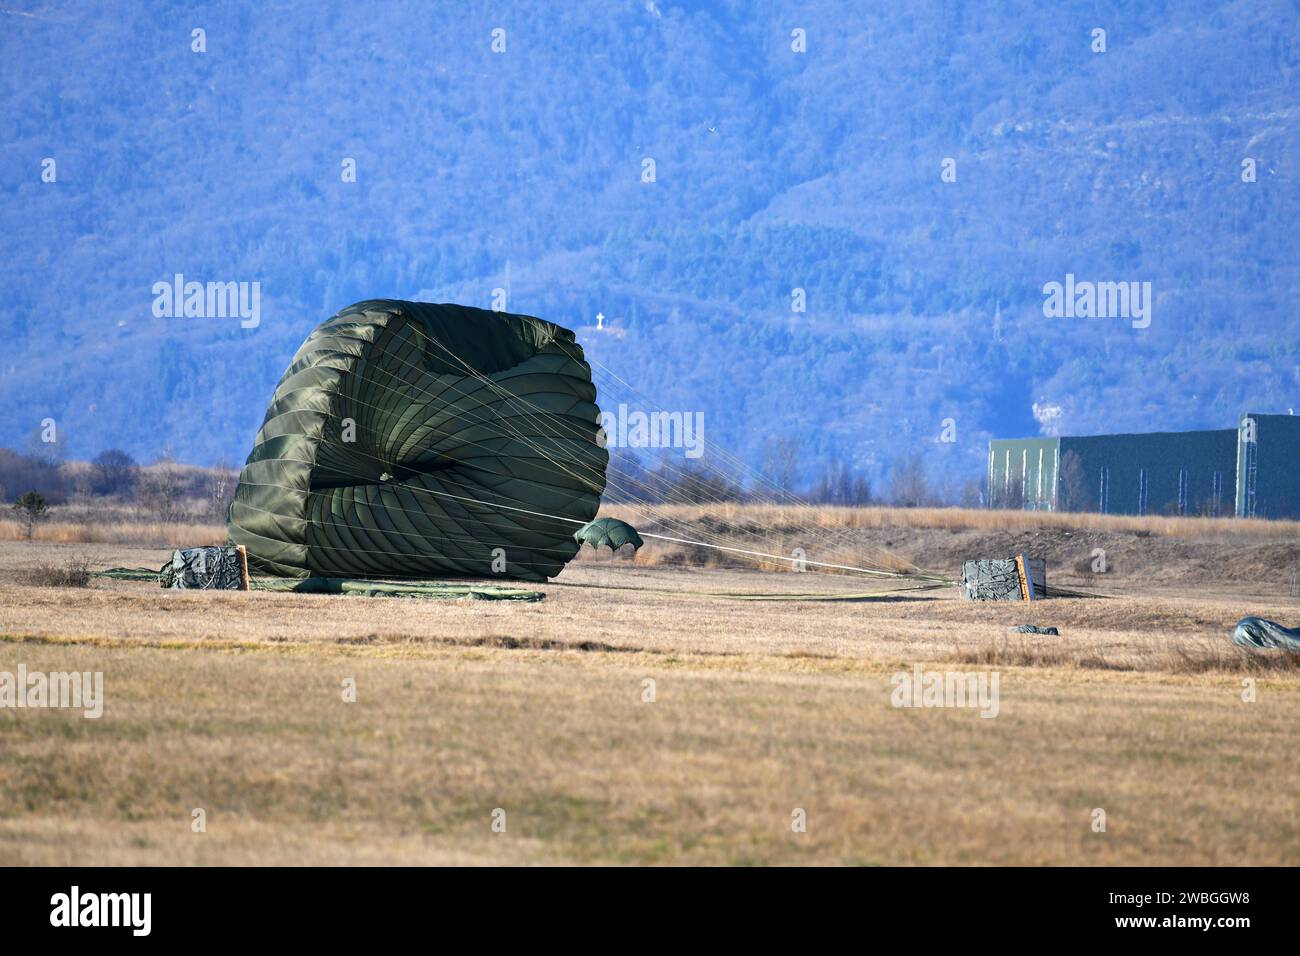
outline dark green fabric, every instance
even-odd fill
[[[409,598],[426,599],[433,598],[471,600],[517,600],[530,602],[543,600],[545,596],[542,592],[482,584],[450,584],[442,582],[393,582],[317,577],[312,577],[298,581],[279,579],[256,579],[253,584],[254,589],[259,590],[352,596]]]
[[[228,516],[229,541],[247,546],[252,572],[288,577],[414,578],[503,576],[538,581],[555,576],[580,547],[571,537],[572,522],[594,518],[604,486],[608,453],[597,443],[596,391],[582,350],[569,330],[536,318],[455,306],[372,299],[347,308],[311,332],[282,377],[244,467]]]
[[[578,530],[573,537],[580,545],[584,543],[590,544],[593,548],[608,547],[615,551],[627,544],[632,543],[634,550],[639,550],[644,542],[636,530],[627,523],[617,519],[605,517],[590,522]]]

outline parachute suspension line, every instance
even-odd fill
[[[805,559],[802,563],[811,566],[842,570],[883,577],[902,578],[924,582],[902,590],[924,590],[936,587],[955,585],[957,582],[937,576],[920,577],[902,572],[892,572],[821,562]],[[652,538],[757,557],[761,557],[779,561],[793,561],[797,559],[774,554],[713,544],[670,536],[641,532],[643,538]],[[354,546],[345,547],[317,544],[316,547],[334,551],[404,557],[405,553],[383,550],[362,548]],[[579,520],[556,516],[551,516],[540,513],[498,504],[475,501],[475,503],[491,507],[506,508],[562,522],[584,524]],[[411,490],[441,496],[461,498],[444,492],[437,492],[427,489],[412,488]],[[461,536],[444,534],[442,537],[454,540],[477,541],[477,539]],[[345,525],[335,522],[325,522],[329,524]],[[475,499],[463,498],[460,500],[473,501]]]
[[[949,579],[936,573],[926,571],[909,562],[916,574],[905,574],[901,572],[868,569],[847,565],[840,565],[795,558],[727,546],[712,542],[701,542],[688,539],[642,532],[642,536],[667,540],[731,552],[808,565],[846,570],[892,578],[907,577],[918,577],[938,582],[951,583]],[[482,383],[509,402],[514,402],[524,407],[523,416],[529,417],[528,406],[540,412],[544,411],[521,397],[516,395],[474,368],[440,342],[428,336],[421,330],[416,330],[418,334],[450,356],[474,378]],[[535,446],[527,436],[516,433],[517,437],[559,468],[579,481],[586,480],[549,456],[542,448]],[[808,505],[789,491],[769,482],[773,487],[778,488],[801,505]],[[635,390],[605,366],[600,365],[601,368],[631,390]],[[677,523],[662,515],[654,515],[661,523],[673,525]],[[447,494],[427,489],[417,489],[432,494]],[[739,461],[740,466],[752,472],[743,462]],[[563,427],[565,423],[561,422],[557,426]],[[575,428],[575,436],[580,435]],[[633,506],[632,511],[640,511]],[[595,484],[591,482],[591,487],[596,488]],[[481,504],[492,504],[481,502],[475,502]],[[527,509],[511,509],[522,511]],[[732,456],[726,452],[728,458]],[[572,521],[576,519],[564,519]]]
[[[664,474],[674,463],[637,482],[635,469],[607,477],[597,420],[596,390],[580,347],[566,334],[530,340],[538,356],[547,355],[537,366],[517,365],[484,375],[439,339],[420,305],[385,301],[359,304],[321,325],[299,350],[302,364],[291,364],[276,393],[295,368],[329,364],[336,350],[364,361],[343,371],[359,377],[314,382],[324,401],[290,403],[281,409],[273,402],[254,447],[255,453],[267,439],[262,434],[276,415],[311,410],[314,404],[327,421],[345,414],[345,401],[372,409],[356,417],[371,436],[350,454],[327,458],[324,467],[339,478],[321,482],[322,494],[313,502],[311,488],[246,481],[247,463],[240,482],[297,493],[307,491],[308,520],[334,528],[313,545],[327,552],[356,555],[356,560],[324,560],[343,569],[389,570],[395,562],[376,560],[380,556],[417,557],[429,550],[452,565],[464,565],[477,550],[453,545],[453,539],[472,545],[519,532],[520,547],[556,552],[555,575],[576,548],[547,524],[584,525],[585,519],[597,513],[598,494],[617,477],[650,490],[650,501],[665,498],[698,505],[701,499],[720,498],[719,483],[706,477],[694,495],[681,482],[665,483]],[[783,544],[763,551],[697,538],[711,537],[718,527],[706,522],[681,534],[672,533],[678,521],[694,526],[696,516],[691,511],[656,516],[665,534],[649,533],[652,538],[779,562],[807,560],[770,553],[785,550]],[[280,521],[266,519],[286,516],[285,495],[252,492],[242,500],[242,508],[268,516],[237,525],[232,505],[232,535],[287,538],[291,544],[304,534],[283,531]],[[355,335],[350,330],[388,324],[391,317],[396,338],[367,353],[364,343],[375,340]],[[810,567],[905,578],[896,566],[893,572],[858,566],[869,562],[812,561]],[[414,496],[421,493],[473,506],[464,508],[420,508]],[[361,352],[334,343],[334,326],[343,326],[338,334],[364,341]],[[378,478],[360,456],[390,466]],[[281,448],[256,460],[288,463]],[[433,349],[451,358],[451,366],[430,361]],[[549,371],[550,378],[515,381],[516,376]],[[340,437],[331,430],[315,439],[337,445]],[[411,362],[424,339],[426,361]],[[721,528],[733,542],[743,529]],[[457,367],[470,374],[451,386]],[[375,490],[334,491],[364,484]],[[309,470],[319,465],[316,454],[304,463]],[[391,466],[400,461],[414,466],[406,472]],[[403,514],[419,515],[427,520],[408,522]],[[526,395],[514,394],[513,386],[526,385]]]
[[[431,344],[442,350],[468,372],[471,377],[480,382],[509,403],[513,403],[523,408],[522,416],[528,420],[534,420],[527,409],[532,408],[544,415],[544,411],[520,396],[516,395],[470,365],[440,342],[418,329],[414,330]],[[549,455],[546,450],[534,444],[528,436],[514,430],[506,420],[502,420],[502,425],[511,431],[514,436],[565,473],[580,481],[585,481],[595,490],[601,490],[597,483],[572,472]],[[629,506],[635,512],[646,518],[657,521],[671,528],[679,523],[663,514],[650,514],[637,507]],[[569,426],[564,422],[556,422],[556,428],[570,427],[574,437],[588,441],[588,436],[574,426]],[[645,490],[651,490],[645,483],[636,482]],[[690,504],[683,495],[679,503]],[[582,467],[582,462],[575,462],[575,466]]]
[[[761,472],[752,468],[742,459],[716,443],[710,443],[709,449],[737,472],[743,472],[754,480],[788,499],[788,506],[808,508],[816,507],[796,493],[773,481]],[[824,537],[841,546],[857,547],[848,529],[828,529],[820,526],[804,525],[800,529],[811,537]],[[653,408],[657,404],[613,371],[593,358],[588,358],[589,363],[619,383],[629,393]],[[923,573],[923,569],[911,562],[906,562],[913,570]],[[883,553],[895,558],[899,557],[881,549]]]
[[[736,471],[747,475],[758,483],[764,485],[788,499],[788,506],[807,508],[816,507],[796,493],[773,481],[722,446],[712,442],[709,446],[710,450]],[[837,545],[856,549],[860,546],[852,539],[851,532],[846,529],[832,529],[804,524],[800,529],[810,537],[820,537],[829,540]],[[653,408],[656,404],[615,372],[595,359],[588,357],[590,364],[599,369],[615,380],[632,395]],[[919,574],[931,574],[910,561],[906,565]],[[882,553],[897,559],[899,557],[882,549]],[[719,500],[718,504],[728,504]]]
[[[937,585],[947,585],[957,583],[938,575],[925,574],[921,576],[898,572],[864,568],[805,559],[799,559],[765,552],[722,545],[673,536],[644,532],[639,532],[643,537],[780,561],[786,561],[817,567],[847,571],[883,577],[917,579],[931,582]],[[584,521],[493,502],[485,502],[472,498],[415,486],[404,485],[409,491],[454,499],[487,507],[497,508],[577,525],[586,525]],[[394,552],[373,551],[377,553],[389,554]],[[364,549],[350,548],[349,550],[368,551]]]
[[[850,571],[871,575],[895,578],[912,578],[917,576],[899,572],[887,571],[794,558],[757,551],[737,548],[670,536],[643,532],[639,532],[643,538],[651,538],[684,544],[782,561],[789,561],[819,567]],[[550,515],[526,509],[486,502],[430,489],[411,489],[425,493],[454,498],[490,507],[497,507],[579,525],[587,524],[581,520]],[[922,579],[947,584],[956,583],[939,575],[927,576]]]
[[[532,409],[544,417],[546,412],[522,397],[514,393],[470,365],[444,345],[420,329],[412,327],[412,331],[446,354],[468,372],[471,378],[481,383],[506,401],[522,408],[521,417],[530,422],[542,422],[546,420],[534,417],[527,409]],[[508,420],[502,419],[500,423],[516,438],[564,473],[594,490],[601,491],[601,486],[596,482],[572,471],[537,444],[527,435],[515,429]],[[626,502],[624,506],[641,516],[674,528],[679,522],[651,507],[649,512]],[[589,436],[583,431],[563,420],[552,420],[556,430],[568,428],[572,436],[581,440],[589,440]],[[670,503],[683,505],[698,504],[685,496],[670,489],[668,493],[677,495],[678,500]],[[628,479],[645,491],[652,491],[651,486],[635,479]],[[419,367],[399,357],[398,361],[418,372]],[[712,504],[727,504],[719,496],[710,500]],[[589,467],[578,460],[569,463],[580,468]],[[669,465],[670,469],[681,475],[685,474]],[[679,533],[689,533],[689,528],[682,528]],[[721,548],[715,541],[712,545]]]
[[[506,420],[500,420],[503,426],[509,434],[544,458],[562,472],[596,491],[600,486],[592,480],[572,472],[533,441],[531,437],[517,430]],[[471,373],[471,377],[484,383],[497,394],[504,397],[507,401],[526,406],[531,405],[526,400],[510,392],[475,370],[444,346],[426,336],[426,340],[442,349]],[[557,420],[554,424],[556,428],[567,426],[574,429],[573,436],[581,438],[587,438],[576,427]],[[351,401],[364,407],[379,410],[377,407],[354,396],[350,396]],[[359,450],[355,452],[382,464],[386,463],[377,456]],[[463,441],[466,445],[487,450],[487,446],[479,442]],[[494,472],[477,465],[477,469],[499,477],[510,477],[499,472]],[[401,393],[400,390],[376,381],[374,384],[389,391]],[[413,370],[421,371],[418,366],[399,358],[400,362]],[[578,467],[587,467],[581,462],[575,461],[570,463]],[[410,491],[425,491],[422,489],[406,486]],[[536,421],[525,411],[523,417]],[[350,477],[365,477],[351,472]],[[667,525],[670,520],[660,519]],[[652,517],[643,513],[643,517]]]
[[[498,383],[479,372],[441,343],[425,335],[426,340],[449,355],[476,379],[480,381],[508,402],[512,402],[525,407],[524,416],[529,418],[528,407],[536,409],[539,413],[543,411],[521,397],[513,394]],[[797,561],[797,559],[760,552],[726,546],[715,542],[703,542],[687,539],[646,533],[642,536],[654,537],[726,551],[767,557],[783,561]],[[649,514],[634,505],[625,503],[624,506],[644,517],[651,518],[671,527],[677,525],[678,522],[661,513]],[[535,446],[527,436],[516,432],[516,437],[560,468],[579,480],[583,480],[580,476],[575,474],[553,459],[542,449]],[[872,571],[845,565],[833,565],[825,563],[809,562],[805,559],[803,563],[808,564],[812,563],[827,567],[834,567],[894,577],[900,577],[904,575],[878,571]],[[680,501],[673,503],[682,504],[695,504],[680,494]],[[717,498],[710,503],[717,504],[726,504],[722,499]],[[641,482],[635,482],[646,490],[650,487]],[[579,437],[586,438],[575,429],[574,434]],[[559,422],[556,427],[562,427],[567,423]],[[417,330],[418,334],[424,335],[422,331]],[[619,378],[611,372],[612,377]],[[689,533],[689,528],[688,530],[680,533]],[[918,572],[922,569],[915,568]]]
[[[448,492],[438,492],[417,486],[406,484],[402,482],[396,482],[394,486],[399,486],[413,493],[419,493],[441,495],[445,497],[458,498],[465,501],[487,506],[495,506],[554,520],[568,522],[584,523],[573,519],[548,515],[526,509],[516,508],[498,503],[482,502],[472,498],[454,495]],[[551,460],[546,454],[544,449],[537,448],[525,434],[513,432],[514,436],[535,450],[544,457]],[[356,453],[371,459],[380,464],[386,464],[385,460],[357,449]],[[353,396],[352,401],[365,407],[378,410],[376,406],[370,404]],[[495,472],[485,469],[480,465],[476,465],[477,470],[483,470],[498,477],[509,477],[499,472]],[[478,448],[487,448],[479,442],[467,441],[463,443]],[[450,537],[468,541],[473,539],[443,533],[443,537]],[[417,513],[397,506],[389,506],[396,510],[405,513]],[[412,537],[422,537],[419,535],[406,533],[398,531],[389,532]],[[359,478],[365,478],[366,476],[350,472],[346,472],[350,477]],[[261,483],[247,482],[251,484],[263,484],[268,487],[286,487],[284,486]],[[348,526],[341,522],[325,522],[331,524],[335,524],[342,528]],[[396,552],[375,551],[371,553],[382,554],[396,554]],[[369,551],[363,548],[353,548],[349,550]],[[518,396],[514,396],[515,400],[523,402]],[[395,391],[390,386],[380,386]],[[344,550],[339,547],[333,550]],[[304,460],[303,464],[311,464]],[[262,512],[264,509],[254,509]],[[653,516],[643,515],[648,518]],[[664,521],[665,525],[670,522]],[[252,507],[246,504],[245,507]]]
[[[797,507],[813,507],[810,503],[751,468],[744,461],[715,443],[710,446],[712,450],[736,471],[742,471],[786,497]],[[841,546],[857,547],[848,529],[831,529],[804,525],[800,528],[810,537],[828,538]],[[523,405],[532,407],[544,414],[543,409],[538,409],[519,396],[514,396],[497,383],[488,380],[440,343],[425,338],[451,356],[473,375],[484,380],[488,387]],[[628,390],[651,406],[656,405],[610,369],[597,361],[584,355],[584,360],[602,370]],[[671,496],[676,495],[676,499],[668,504],[696,505],[700,502],[670,488],[666,491]],[[654,518],[667,526],[678,523],[651,506]],[[717,505],[727,505],[732,503],[718,496],[709,495],[706,491],[706,503]],[[647,491],[656,490],[647,484],[629,476],[628,480]],[[681,478],[687,474],[669,463],[667,468]],[[648,516],[628,502],[619,502],[624,506],[643,515]],[[926,573],[912,562],[906,562],[915,572]],[[661,494],[666,490],[657,489]]]
[[[735,553],[819,567],[850,571],[871,575],[895,578],[915,578],[918,576],[897,572],[862,568],[853,566],[829,563],[806,559],[801,559],[733,547],[702,543],[674,537],[643,532],[639,532],[643,538],[652,538],[720,550]],[[956,583],[940,576],[931,577],[927,575],[919,579],[946,584]]]
[[[927,574],[923,576],[823,562],[807,559],[800,559],[753,550],[739,548],[672,536],[645,532],[639,532],[643,538],[650,538],[733,553],[776,560],[892,578],[905,578],[932,582],[937,585],[947,585],[957,583],[940,576]],[[576,525],[586,525],[584,521],[492,502],[485,502],[465,496],[408,485],[404,487],[413,492],[450,498],[487,507],[498,508]],[[337,548],[325,545],[316,545],[333,550],[396,555],[401,553],[353,547]],[[453,539],[476,540],[453,535],[442,535]]]
[[[795,558],[762,551],[734,547],[711,541],[701,541],[690,538],[641,532],[644,537],[766,559],[891,578],[917,578],[939,584],[952,584],[949,580],[940,575],[913,567],[919,574],[866,568],[850,565]],[[521,407],[521,417],[528,421],[539,421],[527,410],[531,408],[541,415],[547,415],[545,411],[472,367],[462,358],[420,329],[412,329],[427,341],[447,354],[469,373],[470,377],[484,385],[507,402]],[[399,483],[410,492],[428,494],[566,523],[584,525],[583,521],[495,502],[486,502],[466,496]],[[531,437],[514,429],[507,418],[500,421],[519,440],[564,473],[595,490],[600,490],[597,483],[571,470],[532,441]],[[738,466],[793,500],[796,504],[807,506],[798,496],[753,471],[741,460],[715,445],[715,451],[736,462]],[[586,433],[565,421],[548,416],[555,430],[569,428],[573,437],[588,440]],[[676,520],[662,514],[648,514],[632,504],[624,503],[631,510],[670,526],[678,524]],[[637,391],[604,366],[595,363],[632,392]],[[672,503],[690,505],[699,503],[679,494],[680,500]],[[416,371],[424,370],[398,356],[398,361]],[[627,478],[644,490],[652,490],[646,483]],[[572,465],[579,468],[590,467],[575,460]],[[368,407],[372,407],[352,395],[352,400]],[[717,497],[712,504],[730,504]],[[380,387],[393,391],[401,391],[377,382]],[[379,461],[378,456],[366,455]]]

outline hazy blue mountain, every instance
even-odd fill
[[[494,288],[508,288],[508,307],[577,328],[589,355],[664,408],[704,411],[708,436],[758,465],[770,437],[799,436],[809,468],[836,455],[877,476],[915,445],[937,479],[979,477],[989,436],[1231,426],[1238,411],[1299,407],[1300,13],[1293,2],[840,3],[256,4],[236,13],[226,6],[9,3],[0,14],[0,149],[1,444],[22,445],[45,417],[57,420],[64,454],[83,457],[117,445],[147,460],[167,446],[182,460],[242,462],[282,368],[311,327],[352,301],[384,296],[491,306]],[[1121,319],[1043,317],[1043,285],[1070,274],[1093,281],[1150,281],[1155,301],[1148,329]],[[179,272],[194,280],[261,282],[261,324],[246,330],[233,318],[155,318],[152,287]],[[945,418],[955,419],[956,443],[937,442]],[[56,159],[57,183],[41,182],[44,158]],[[807,312],[791,312],[793,288],[806,290]],[[206,53],[191,52],[193,28],[206,30]],[[940,180],[944,158],[956,160],[956,183]],[[356,160],[357,182],[342,182],[344,159]],[[1095,27],[1106,30],[1106,53],[1093,53]],[[1254,159],[1257,182],[1242,182],[1243,160]],[[645,157],[655,161],[656,182],[641,182]],[[493,29],[504,28],[505,53],[492,52]],[[806,53],[793,52],[793,30],[806,31]]]

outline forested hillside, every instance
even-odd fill
[[[798,438],[802,482],[836,458],[879,481],[915,446],[936,482],[979,478],[989,436],[1231,426],[1238,411],[1300,407],[1300,240],[1300,13],[1293,2],[838,3],[278,4],[126,6],[12,1],[0,15],[0,91],[5,132],[0,150],[1,444],[22,446],[47,417],[58,422],[61,454],[83,458],[115,445],[146,461],[165,450],[195,464],[243,460],[280,372],[312,326],[357,299],[388,297],[492,306],[494,288],[507,289],[507,307],[574,327],[589,355],[663,408],[704,411],[708,437],[760,468],[774,438]],[[261,282],[261,323],[244,329],[237,318],[155,318],[152,286],[179,273],[198,281]],[[1152,283],[1150,327],[1119,318],[1044,318],[1043,285],[1066,277]],[[44,159],[55,159],[56,182],[43,181]]]

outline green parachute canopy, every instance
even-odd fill
[[[590,544],[593,548],[608,547],[615,551],[627,544],[632,543],[634,551],[639,550],[644,542],[636,530],[630,525],[618,519],[603,517],[590,522],[574,533],[573,537],[580,545],[584,543]]]
[[[608,454],[598,441],[598,409],[590,369],[571,331],[534,317],[454,306],[372,299],[346,308],[308,335],[281,379],[241,474],[228,517],[229,543],[246,546],[252,571],[286,577],[425,578],[445,576],[510,577],[538,581],[557,575],[581,546],[572,537],[573,524],[594,519],[604,487]]]

